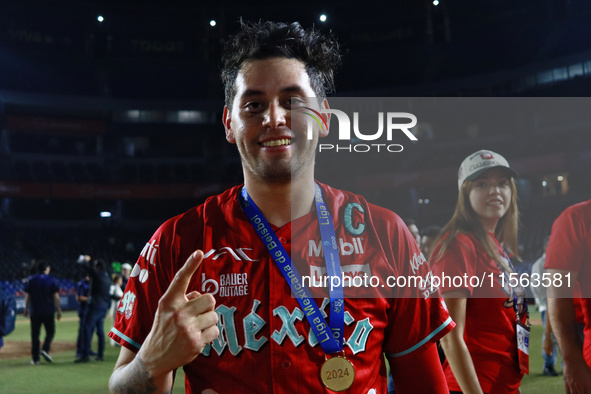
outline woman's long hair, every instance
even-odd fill
[[[435,245],[441,244],[438,253],[434,256],[429,256],[434,262],[440,259],[456,236],[461,233],[469,233],[473,234],[484,249],[488,256],[494,259],[506,270],[510,271],[501,258],[497,249],[479,220],[478,214],[473,209],[470,202],[469,195],[476,182],[466,180],[462,185],[460,189],[457,202],[453,216],[450,220],[443,228],[435,240]],[[504,215],[498,221],[495,231],[495,237],[515,258],[519,260],[517,239],[519,216],[517,201],[517,192],[514,180],[511,178],[510,182],[511,194],[511,200],[508,208]]]

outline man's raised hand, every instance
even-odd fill
[[[217,327],[218,317],[215,311],[215,298],[210,294],[201,294],[196,291],[187,294],[188,287],[191,279],[203,260],[203,252],[197,249],[187,260],[181,269],[177,272],[168,289],[159,301],[152,328],[138,355],[144,365],[153,377],[161,376],[189,363],[202,352],[205,346],[218,337],[219,331]]]

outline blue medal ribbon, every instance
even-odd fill
[[[267,249],[290,287],[300,306],[304,312],[317,339],[326,354],[336,353],[342,351],[344,334],[344,297],[339,256],[336,236],[332,217],[324,202],[320,187],[315,183],[315,200],[327,272],[329,280],[334,276],[338,277],[338,286],[332,286],[331,280],[330,297],[330,325],[327,325],[325,319],[307,287],[303,284],[301,276],[292,261],[289,255],[279,240],[276,234],[258,207],[248,194],[244,186],[239,197],[239,201],[251,224]]]

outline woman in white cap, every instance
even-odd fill
[[[508,255],[517,255],[517,241],[518,213],[516,187],[513,179],[517,174],[502,156],[492,151],[482,150],[469,155],[462,163],[458,175],[459,195],[453,216],[440,233],[431,257],[433,274],[441,279],[440,288],[452,318],[456,323],[456,328],[442,339],[441,343],[446,355],[446,360],[443,366],[451,393],[518,393],[523,373],[528,373],[525,339],[529,334],[524,290],[510,279],[516,275]],[[522,339],[518,350],[518,337]]]

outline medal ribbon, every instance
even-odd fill
[[[338,276],[338,286],[333,287],[331,280],[330,297],[330,325],[327,325],[325,319],[307,287],[303,284],[301,276],[293,264],[289,255],[279,240],[276,234],[258,207],[248,194],[244,186],[239,197],[239,201],[251,224],[267,249],[290,287],[300,306],[303,310],[318,341],[326,354],[338,353],[343,349],[344,327],[344,297],[337,241],[332,217],[324,202],[320,187],[315,183],[315,197],[316,209],[320,227],[324,256],[328,277]]]

